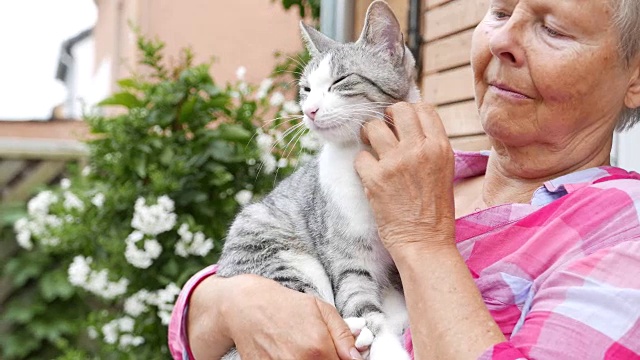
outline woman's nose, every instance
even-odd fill
[[[511,17],[500,27],[494,30],[489,39],[490,52],[502,62],[517,67],[522,66],[525,62],[525,53],[522,40],[524,27],[523,23],[512,17]]]

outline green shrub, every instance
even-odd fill
[[[163,66],[162,43],[139,38],[138,43],[145,74],[118,81],[122,90],[102,102],[103,115],[88,116],[92,139],[87,142],[90,153],[86,167],[74,169],[59,185],[40,192],[28,202],[28,215],[15,223],[17,241],[24,250],[7,263],[3,271],[20,290],[5,305],[2,326],[12,329],[0,339],[1,358],[54,358],[147,359],[168,358],[166,325],[179,289],[194,273],[217,260],[228,225],[241,205],[266,193],[312,151],[301,146],[303,133],[295,100],[286,100],[285,94],[294,94],[292,74],[302,65],[290,58],[280,63],[271,78],[256,86],[244,82],[244,68],[238,69],[238,81],[222,87],[211,78],[209,64],[193,65],[190,51],[184,51],[178,65],[171,68]]]

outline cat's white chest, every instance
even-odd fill
[[[319,175],[322,188],[327,192],[331,204],[349,224],[346,230],[352,236],[358,237],[367,236],[375,236],[377,231],[372,211],[367,200],[361,181],[354,167],[355,156],[363,149],[359,147],[341,147],[331,144],[326,144],[319,156]]]

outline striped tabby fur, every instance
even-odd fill
[[[363,318],[374,337],[368,354],[372,360],[409,359],[401,344],[400,335],[408,323],[399,277],[391,259],[379,240],[373,216],[353,164],[356,154],[364,148],[359,138],[361,125],[373,117],[381,118],[385,107],[397,101],[418,102],[419,96],[414,77],[415,61],[404,44],[397,20],[385,2],[375,1],[369,8],[361,37],[356,43],[340,44],[301,23],[303,37],[312,55],[300,81],[300,104],[306,114],[304,120],[307,126],[325,141],[318,157],[301,167],[260,201],[244,207],[230,228],[219,263],[219,275],[225,277],[241,274],[257,274],[274,280],[289,288],[314,295],[334,305],[344,318]],[[232,350],[224,359],[240,358]],[[367,343],[362,334],[358,341]]]

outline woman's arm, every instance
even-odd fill
[[[393,129],[381,121],[373,121],[365,125],[364,136],[377,154],[377,158],[367,152],[360,153],[355,164],[374,212],[381,239],[392,256],[401,275],[409,312],[416,359],[476,359],[486,348],[506,340],[486,308],[466,265],[455,247],[455,222],[453,194],[454,158],[450,145],[440,119],[433,109],[424,104],[399,103],[387,109],[387,114],[393,121]]]
[[[456,248],[423,249],[416,246],[396,250],[392,255],[401,275],[410,321],[415,359],[476,359],[487,349],[494,345],[505,341],[505,337],[487,309],[466,265]]]
[[[235,344],[243,358],[252,359],[281,359],[285,358],[306,359],[361,359],[354,346],[354,339],[350,331],[334,307],[312,296],[288,289],[273,281],[255,275],[242,275],[229,278],[213,277],[210,272],[201,274],[204,278],[196,276],[186,284],[174,311],[170,328],[170,342],[174,359],[182,359],[185,353],[198,359],[219,359]],[[183,341],[177,341],[175,327],[183,327],[185,334]],[[180,316],[187,310],[186,319]],[[181,306],[180,298],[186,300]],[[186,324],[182,324],[182,320],[186,320]]]

